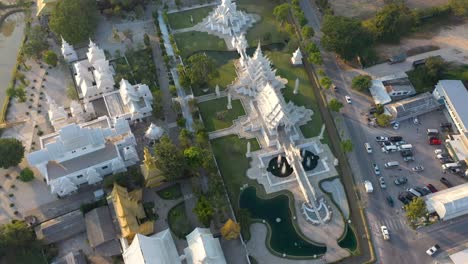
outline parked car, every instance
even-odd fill
[[[435,156],[439,159],[450,158],[450,155],[446,153],[440,153]]]
[[[394,182],[395,185],[402,185],[407,183],[407,181],[408,181],[406,177],[401,177],[394,180]]]
[[[452,163],[455,161],[450,157],[445,158],[439,159],[440,163],[443,164]]]
[[[420,165],[419,166],[413,167],[412,170],[414,172],[420,172],[424,170],[424,167]]]
[[[390,139],[388,137],[378,136],[377,135],[376,140],[378,142],[382,142],[387,141]]]
[[[424,192],[423,193],[424,196],[432,193],[432,191],[426,186],[425,186],[420,189]]]
[[[365,146],[365,148],[367,152],[368,153],[372,153],[372,148],[369,142],[368,144],[366,141]]]
[[[409,188],[405,190],[407,191],[407,192],[411,194],[415,197],[421,197],[422,195],[421,193],[414,188]]]
[[[389,205],[392,207],[394,206],[394,201],[392,197],[391,196],[387,196],[386,199]]]
[[[407,196],[406,192],[401,192],[400,194],[399,192],[398,199],[399,200],[404,204],[405,204],[405,205],[410,203],[411,201],[411,199],[408,199]]]
[[[394,146],[394,144],[393,143],[388,141],[383,141],[385,142],[380,142],[381,147],[385,147],[388,146],[386,147],[390,146]]]
[[[423,196],[428,195],[426,194],[430,193],[430,191],[428,192],[422,188],[420,187],[415,187],[412,189],[414,189],[418,192]]]
[[[380,177],[379,180],[380,187],[383,189],[387,189],[385,188],[387,187],[385,181],[383,177]]]
[[[395,161],[392,161],[388,162],[384,164],[385,168],[390,169],[390,168],[394,168],[399,166],[399,162]]]
[[[412,156],[413,154],[411,150],[404,150],[400,152],[401,156],[404,157]]]
[[[388,137],[388,140],[392,142],[397,142],[402,141],[403,138],[400,136],[390,136],[392,137]]]
[[[434,152],[436,155],[439,154],[443,153],[444,151],[441,149],[436,149]]]
[[[414,157],[412,156],[406,156],[408,157],[404,157],[403,159],[405,162],[409,162],[414,161]]]
[[[348,104],[349,104],[353,103],[351,102],[351,98],[349,96],[345,96],[345,99]]]
[[[445,177],[441,177],[440,182],[442,183],[449,188],[453,186]]]
[[[377,164],[374,163],[373,166],[374,172],[376,175],[380,175],[381,173],[381,172]]]
[[[440,145],[442,144],[442,140],[433,137],[429,139],[429,144],[432,145]]]
[[[399,124],[400,126],[399,122],[395,122],[393,126],[393,129],[398,130],[399,128]]]
[[[381,226],[381,230],[384,240],[389,240],[390,238],[388,230],[389,229],[385,226]]]
[[[413,122],[415,125],[419,125],[419,121],[417,117],[414,117]]]
[[[426,184],[426,187],[433,193],[438,192],[438,190],[431,184]]]
[[[451,130],[452,128],[452,123],[446,122],[448,123],[441,123],[440,125],[441,129],[446,130]]]
[[[393,143],[397,146],[399,146],[407,144],[407,142],[403,140]]]
[[[434,256],[438,251],[440,248],[441,247],[437,244],[435,244],[435,245],[429,248],[426,252],[426,254],[430,256]]]

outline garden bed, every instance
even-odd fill
[[[174,235],[181,239],[185,239],[186,235],[188,235],[193,229],[193,228],[189,222],[186,213],[185,208],[185,204],[186,203],[182,202],[171,208],[168,213],[168,217],[167,218],[170,230],[174,233]]]
[[[152,54],[151,49],[144,49],[137,51],[127,51],[125,54],[129,64],[128,65],[126,61],[123,57],[114,61],[115,65],[115,73],[116,71],[115,79],[118,84],[122,78],[128,80],[132,84],[139,84],[137,83],[147,84],[152,90],[157,86],[156,67],[155,67]]]
[[[198,104],[199,110],[204,122],[205,127],[209,133],[210,132],[225,128],[232,126],[234,120],[241,116],[245,115],[245,112],[241,103],[240,100],[232,100],[232,109],[227,110],[227,96],[222,98],[216,99],[204,102]]]
[[[224,40],[218,37],[209,34],[205,32],[189,31],[185,32],[174,34],[174,38],[176,42],[177,47],[180,51],[183,58],[186,58],[192,55],[198,51],[212,50],[221,51],[226,51],[227,49],[226,45]]]
[[[180,185],[181,184],[177,183],[165,188],[155,192],[163,199],[166,200],[175,200],[180,198],[183,196]]]

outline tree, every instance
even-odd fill
[[[426,217],[428,213],[425,202],[421,197],[416,197],[418,198],[413,199],[409,204],[405,205],[406,215],[409,221],[412,222],[416,221],[422,217]]]
[[[283,3],[283,4],[276,6],[273,11],[273,15],[282,23],[286,20],[289,14],[290,6],[288,3]]]
[[[383,7],[375,16],[375,17],[367,21],[364,24],[375,36],[378,41],[394,43],[399,41],[401,37],[406,34],[411,30],[414,23],[414,18],[412,13],[406,5],[402,4],[390,4]]]
[[[367,92],[368,90],[371,86],[372,82],[371,83],[372,78],[370,76],[366,75],[359,75],[355,77],[354,77],[352,81],[352,86],[351,84],[352,89],[359,90],[357,91],[363,92]]]
[[[78,1],[74,0],[63,0],[58,2],[54,9],[53,9],[49,18],[49,27],[55,34],[61,36],[72,44],[87,40],[88,38],[92,37],[97,25],[97,6],[95,0],[82,0]]]
[[[333,99],[329,101],[328,106],[331,110],[335,112],[339,112],[340,110],[343,106],[343,104],[339,101],[337,99]]]
[[[219,74],[217,67],[214,61],[205,54],[203,53],[199,53],[191,56],[187,61],[187,65],[185,68],[185,72],[183,73],[188,80],[190,81],[190,85],[195,88],[199,88],[205,86],[212,79],[218,76]]]
[[[327,50],[336,52],[339,55],[346,60],[351,60],[362,54],[371,47],[373,40],[371,34],[363,28],[360,21],[356,19],[339,16],[325,15],[321,30],[324,34],[322,38],[322,44]]]
[[[45,51],[48,47],[47,38],[47,34],[43,28],[39,25],[37,25],[33,27],[28,29],[26,33],[27,39],[23,45],[22,50],[25,56],[29,58],[36,58],[34,59],[40,58],[41,55],[43,51]]]
[[[192,142],[191,140],[192,136],[191,132],[185,128],[182,128],[179,133],[179,137],[178,137],[180,145],[184,148],[188,148],[191,146]]]
[[[321,87],[322,85],[325,89],[329,89],[330,88],[332,84],[332,80],[328,77],[324,77],[321,79],[320,80]]]
[[[10,167],[16,166],[20,163],[24,156],[24,152],[25,148],[24,147],[20,141],[14,138],[0,138],[0,168],[2,168],[6,169]]]
[[[199,221],[207,228],[210,224],[211,220],[214,213],[213,207],[209,200],[207,200],[205,196],[202,195],[198,200],[193,210],[193,211],[197,216]]]
[[[315,33],[312,27],[306,25],[302,27],[301,32],[303,37],[307,39],[312,38],[315,34]]]
[[[342,141],[341,144],[342,148],[345,153],[351,152],[353,149],[353,145],[351,140],[349,139]]]
[[[163,136],[160,140],[160,142],[156,144],[154,150],[156,161],[156,165],[161,171],[164,176],[169,180],[174,180],[182,177],[185,169],[185,161],[183,153],[175,146],[167,136]]]
[[[377,124],[382,127],[385,127],[389,125],[392,118],[392,116],[384,114],[377,114],[375,115],[377,123]]]
[[[208,169],[211,165],[212,159],[212,155],[208,149],[199,147],[200,146],[192,146],[184,150],[184,156],[186,160],[186,163],[192,168],[198,168],[202,167]]]
[[[146,32],[144,35],[144,43],[146,47],[149,47],[150,45],[150,39],[148,34]]]
[[[27,226],[25,222],[15,220],[11,223],[5,224],[0,227],[0,250],[4,253],[6,249],[13,248],[22,248],[26,247],[35,240],[35,235],[33,230]]]
[[[455,15],[460,16],[468,16],[468,1],[466,0],[450,0],[449,5]]]
[[[50,50],[48,50],[43,53],[43,58],[46,63],[54,67],[56,66],[58,61],[58,57],[56,53]]]
[[[323,60],[320,52],[316,52],[309,54],[308,59],[308,61],[312,63],[317,65],[321,65],[323,64]]]
[[[433,82],[437,82],[442,76],[447,66],[446,62],[440,57],[428,57],[425,63],[425,66],[427,70],[426,72],[428,76]]]
[[[28,182],[33,180],[34,178],[34,174],[32,170],[29,168],[27,167],[21,171],[20,174],[19,179],[24,182]]]

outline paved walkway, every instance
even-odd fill
[[[324,181],[321,186],[325,191],[331,193],[334,201],[337,203],[341,210],[345,219],[349,219],[349,207],[345,192],[343,186],[340,181],[339,179],[335,179],[331,181]]]
[[[200,103],[225,97],[227,96],[227,92],[223,90],[224,91],[220,91],[220,95],[218,96],[214,93],[204,95],[196,97],[197,102]]]

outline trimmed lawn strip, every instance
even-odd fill
[[[234,60],[232,60],[223,65],[218,65],[219,76],[209,81],[209,86],[210,92],[214,92],[215,90],[216,85],[219,85],[220,89],[221,90],[225,90],[227,86],[228,85],[232,83],[235,79],[236,77],[236,73],[234,64]]]
[[[288,81],[286,88],[282,89],[284,97],[287,102],[291,101],[298,106],[302,106],[313,110],[312,120],[305,125],[301,126],[301,130],[305,137],[308,138],[318,136],[320,133],[323,122],[317,105],[315,96],[312,89],[311,84],[303,67],[293,67],[290,62],[290,54],[282,52],[275,51],[273,52],[266,52],[267,56],[271,59],[272,63],[277,70],[277,75],[287,79]],[[296,78],[299,78],[300,83],[299,86],[299,93],[296,95],[293,94]]]
[[[203,119],[206,128],[208,132],[210,132],[229,127],[233,124],[233,120],[246,114],[240,101],[241,100],[232,100],[232,109],[229,110],[226,108],[227,104],[227,97],[217,99],[203,102],[198,105],[200,113]]]
[[[170,210],[167,217],[170,230],[179,238],[181,239],[185,239],[186,235],[188,235],[193,229],[193,228],[188,220],[185,209],[185,204],[186,203],[182,202],[170,209]]]
[[[168,14],[169,22],[170,25],[172,30],[174,30],[193,27],[194,26],[202,21],[215,7],[216,6],[211,6],[207,7],[203,7],[195,9],[184,11]],[[193,18],[193,23],[192,25],[191,19],[191,15]]]
[[[209,34],[205,32],[189,31],[190,32],[175,33],[174,36],[178,48],[181,52],[181,57],[186,58],[192,55],[198,51],[212,50],[223,51],[227,50],[227,48],[224,40],[215,36]]]
[[[240,139],[236,134],[211,140],[211,144],[214,155],[220,171],[225,183],[233,206],[236,212],[239,208],[239,200],[240,188],[245,184],[258,186],[255,181],[251,180],[246,176],[246,172],[249,167],[250,160],[245,156],[247,149],[247,141],[251,141],[251,151],[255,151],[261,148],[260,147],[256,139]],[[263,190],[263,186],[256,189],[259,190]]]
[[[182,193],[181,190],[180,185],[181,184],[177,183],[165,188],[155,192],[163,199],[166,200],[175,200],[182,197]]]

